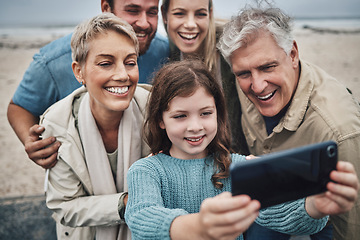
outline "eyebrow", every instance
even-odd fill
[[[108,54],[98,54],[100,55],[96,55],[96,57],[103,57],[114,58],[114,55]],[[135,53],[130,53],[125,57],[128,58],[133,56],[137,57],[137,54]]]
[[[124,7],[125,9],[128,8],[137,8],[139,9],[143,8],[139,5],[135,4],[131,4],[127,5]],[[158,10],[158,7],[157,6],[154,6],[150,7],[150,10]]]
[[[278,61],[274,60],[273,61],[267,62],[256,67],[257,70],[262,70],[266,68],[271,65],[278,64]],[[241,70],[233,73],[235,74],[233,75],[237,76],[251,72],[250,70]]]
[[[271,65],[278,64],[278,61],[274,60],[269,62],[268,62],[261,65],[256,68],[260,70],[261,70]]]
[[[179,10],[183,11],[187,11],[187,9],[181,7],[177,7],[177,8],[172,9],[169,11],[175,11]],[[196,11],[208,11],[208,9],[206,8],[201,8],[199,9],[194,10]]]
[[[190,111],[180,109],[176,109],[172,111],[167,111],[171,114],[178,113],[186,113]],[[207,106],[200,108],[199,111],[203,111],[209,109],[216,109],[216,105],[207,105]]]

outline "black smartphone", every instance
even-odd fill
[[[233,195],[247,194],[253,199],[260,201],[262,209],[264,208],[286,202],[321,193],[326,191],[326,186],[330,179],[329,175],[332,170],[336,169],[336,165],[338,160],[337,148],[337,144],[332,141],[313,144],[278,152],[262,155],[257,158],[231,165],[230,171]]]

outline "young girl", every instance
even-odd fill
[[[224,90],[227,110],[228,110],[229,121],[231,125],[231,132],[234,137],[231,145],[233,150],[239,153],[248,154],[249,152],[243,132],[240,119],[241,117],[241,109],[236,88],[236,81],[230,67],[216,48],[217,34],[222,33],[221,24],[215,24],[215,19],[212,0],[199,0],[195,1],[191,0],[164,0],[161,8],[164,24],[169,38],[170,48],[170,61],[177,61],[183,59],[200,59],[214,75],[216,80],[220,82]]]
[[[219,239],[225,237],[225,239],[243,238],[241,234],[246,230],[255,219],[257,223],[272,229],[289,234],[310,234],[320,231],[325,225],[328,219],[327,214],[339,212],[333,202],[329,205],[321,204],[328,195],[318,195],[290,202],[265,209],[259,213],[260,203],[244,195],[233,197],[228,193],[231,189],[229,175],[229,167],[232,162],[245,161],[245,157],[237,154],[230,154],[228,149],[230,144],[224,99],[221,88],[207,68],[202,62],[185,60],[180,62],[175,62],[165,66],[155,76],[153,87],[148,104],[148,115],[145,123],[146,137],[153,156],[139,160],[132,165],[128,173],[129,198],[125,214],[125,219],[131,231],[133,239]],[[350,185],[343,179],[332,177],[333,180]]]

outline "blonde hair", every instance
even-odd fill
[[[88,43],[95,38],[100,34],[103,34],[109,31],[114,31],[121,34],[125,35],[131,39],[135,47],[136,54],[138,55],[139,51],[138,40],[134,31],[130,24],[111,13],[105,12],[107,13],[102,13],[90,19],[79,24],[76,28],[72,36],[71,41],[72,59],[82,65],[85,63],[89,50]]]

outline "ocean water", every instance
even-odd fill
[[[295,19],[294,24],[296,28],[301,28],[304,26],[308,26],[316,28],[335,29],[355,30],[359,30],[360,28],[360,18],[334,18],[330,19],[324,18],[326,19],[306,18],[298,18],[300,19]]]
[[[55,38],[64,36],[70,33],[74,30],[75,26],[70,26],[59,26],[37,27],[0,27],[0,38],[15,37],[27,37],[32,38],[36,37],[39,38],[46,37],[50,37]],[[356,30],[360,30],[360,18],[343,18],[327,19],[305,18],[295,19],[294,24],[294,28],[302,28],[305,26],[313,27],[314,28],[333,29]],[[158,25],[158,32],[166,37],[166,33],[161,22]]]
[[[0,27],[0,37],[45,37],[52,36],[54,37],[58,36],[60,37],[66,35],[70,33],[74,30],[75,26],[55,26],[51,27]]]

